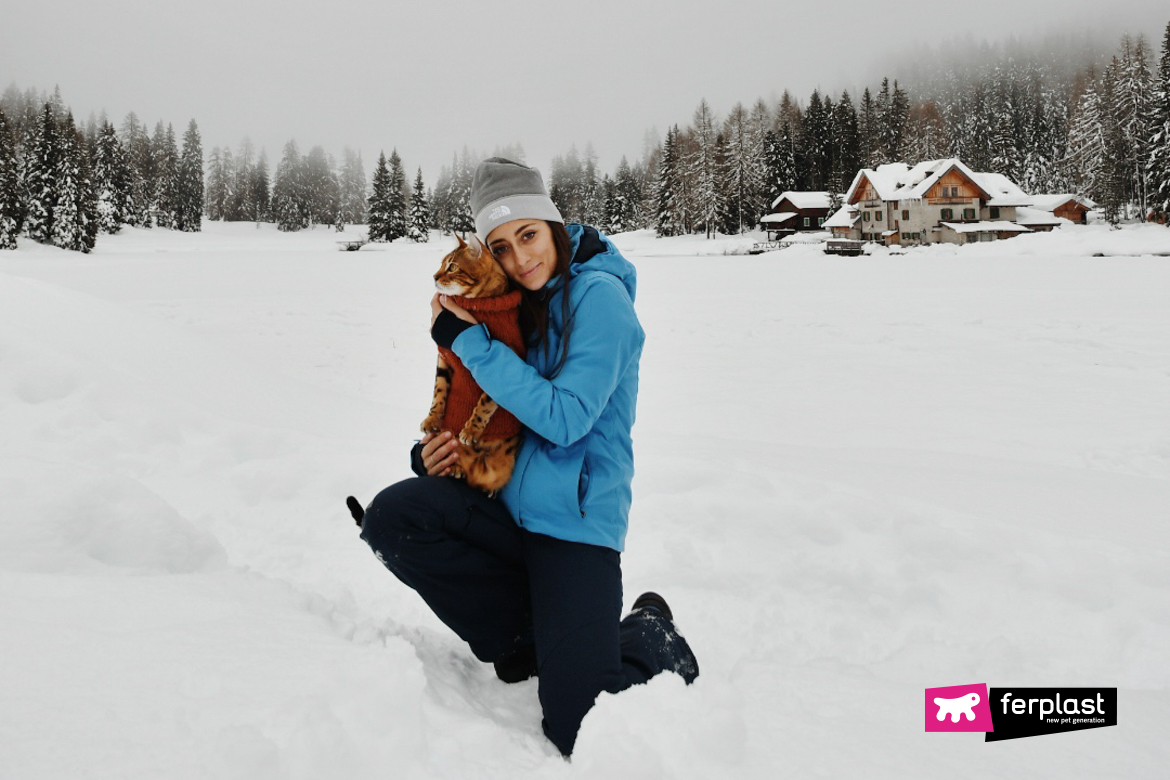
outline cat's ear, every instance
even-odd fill
[[[459,243],[459,250],[467,246],[467,244],[464,240],[459,234],[458,231],[453,231],[453,232]]]
[[[473,257],[477,258],[481,255],[483,250],[485,247],[475,234],[471,234],[471,240],[467,245],[471,251]]]

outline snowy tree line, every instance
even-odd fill
[[[774,106],[758,99],[750,108],[738,104],[721,120],[703,99],[686,127],[671,126],[662,142],[646,145],[641,159],[631,165],[624,157],[613,175],[598,173],[595,155],[588,148],[583,156],[574,149],[551,163],[550,190],[566,217],[604,226],[612,232],[651,227],[660,235],[736,233],[753,228],[775,197],[785,190],[827,191],[837,203],[860,168],[957,156],[976,170],[1003,173],[1031,193],[1072,191],[1100,202],[1109,221],[1151,216],[1162,221],[1170,210],[1170,28],[1168,24],[1158,74],[1152,73],[1149,47],[1143,39],[1124,37],[1116,54],[1100,64],[1090,51],[1079,57],[1026,57],[1015,54],[986,58],[976,66],[940,68],[915,93],[885,78],[876,92],[866,87],[856,102],[847,89],[835,99],[816,90],[803,105],[786,92]]]
[[[200,231],[203,206],[203,158],[197,124],[191,119],[180,152],[172,126],[158,122],[151,137],[133,112],[127,116],[119,133],[106,118],[93,118],[82,128],[64,105],[58,89],[51,97],[10,87],[0,99],[0,248],[15,248],[19,236],[67,249],[89,253],[101,233],[116,233],[124,224],[192,231]]]

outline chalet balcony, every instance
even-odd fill
[[[928,198],[927,201],[930,205],[970,205],[975,198],[946,197],[944,198]]]

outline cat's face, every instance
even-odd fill
[[[551,229],[546,221],[532,219],[517,219],[499,225],[487,236],[487,243],[491,251],[509,277],[519,285],[533,291],[542,289],[555,274],[557,263],[557,252]]]
[[[491,297],[505,294],[509,287],[508,277],[495,259],[473,235],[471,242],[466,242],[457,236],[460,245],[444,258],[438,271],[434,276],[436,288],[440,293],[470,298]]]

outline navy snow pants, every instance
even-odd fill
[[[519,653],[535,653],[544,732],[563,754],[570,755],[582,720],[601,691],[616,692],[645,681],[664,670],[676,671],[690,683],[698,674],[697,663],[684,638],[675,631],[671,621],[651,610],[640,610],[622,619],[622,585],[619,552],[599,546],[565,541],[526,531],[515,523],[503,503],[453,478],[428,476],[408,479],[384,489],[367,508],[361,535],[391,572],[420,594],[437,616],[469,645],[476,658],[492,664]]]

